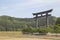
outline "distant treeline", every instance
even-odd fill
[[[7,16],[0,16],[0,31],[20,31],[24,29],[25,28],[36,28],[35,25],[36,25],[35,22],[36,20],[33,18],[18,18]],[[49,24],[50,26],[54,25],[58,25],[59,24],[60,26],[60,18],[59,18],[52,16],[47,17],[49,18]],[[46,21],[45,17],[41,17],[43,18],[39,18],[39,28],[42,27],[44,27],[46,25]]]

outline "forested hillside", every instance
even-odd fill
[[[0,31],[19,31],[24,28],[26,28],[29,27],[27,28],[34,27],[35,27],[35,19],[33,18],[18,18],[7,16],[0,16]],[[46,20],[44,16],[43,18],[39,18],[39,27],[45,26],[46,22],[45,24]],[[53,16],[52,16],[50,17],[49,18],[49,25],[54,25],[56,21],[57,18]]]

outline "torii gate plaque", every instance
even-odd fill
[[[53,11],[53,9],[51,9],[49,10],[37,13],[34,13],[32,14],[36,16],[33,18],[36,18],[36,26],[38,29],[38,18],[42,17],[46,17],[46,27],[50,26],[49,25],[48,18],[48,16],[51,16],[51,14],[47,14]],[[43,15],[44,14],[46,15]],[[41,16],[38,16],[39,15]]]

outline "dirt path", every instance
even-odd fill
[[[32,38],[0,38],[0,40],[47,40],[49,39],[44,39]]]
[[[0,36],[0,40],[47,40],[49,39],[45,39],[37,38],[25,38],[21,37],[21,38],[12,37],[4,36]]]

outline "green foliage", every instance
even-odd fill
[[[47,32],[46,28],[25,28],[21,31],[23,32],[34,33],[47,33]]]
[[[46,24],[45,21],[46,23],[45,17],[41,18],[39,18],[39,27],[41,27],[43,28],[36,28],[35,25],[35,21],[34,20],[36,19],[30,18],[18,18],[7,16],[0,16],[0,31],[22,31],[20,30],[27,32],[33,33],[38,32],[38,33],[42,33],[46,32],[44,33],[49,32],[53,32],[54,31],[53,28],[49,27],[45,28],[47,27],[42,27],[43,26],[47,25]],[[55,24],[55,21],[56,17],[51,17],[53,16],[49,17],[49,24],[51,25]],[[58,18],[56,22],[56,23],[60,25],[60,19]],[[59,29],[59,28],[60,27],[56,28]],[[58,32],[59,32],[59,31],[58,30]]]
[[[21,30],[23,31],[21,32],[29,32],[30,33],[37,32],[37,29],[35,28],[25,28]]]
[[[57,18],[56,23],[56,25],[60,25],[60,18]]]
[[[3,15],[5,16],[0,16],[0,32],[1,30],[6,31],[21,31],[23,28],[28,27],[31,25],[31,27],[33,23],[31,24],[31,21],[34,21],[30,19],[33,19],[31,18],[27,19],[29,18],[16,18],[8,16],[7,16]]]
[[[47,33],[46,28],[44,27],[42,28],[38,28],[38,32],[41,33]]]
[[[58,25],[54,25],[52,29],[52,27],[47,27],[35,28],[31,27],[33,28],[29,28],[23,29],[24,32],[33,33],[38,33],[36,32],[41,33],[49,33],[47,32],[56,33],[60,33],[60,26]]]
[[[60,26],[58,25],[54,25],[54,32],[56,33],[60,33]]]

